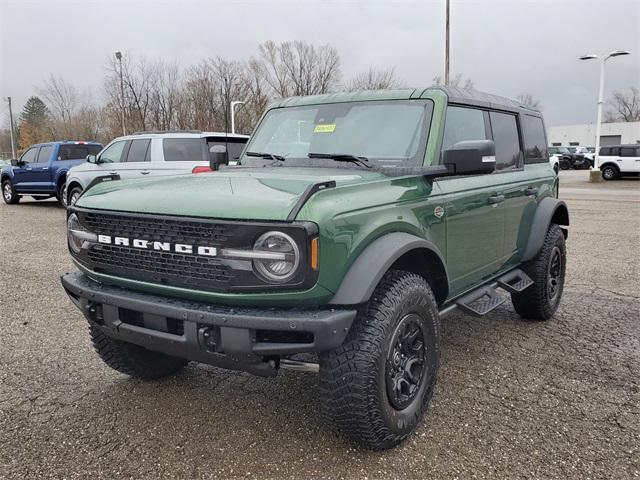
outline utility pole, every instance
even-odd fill
[[[10,123],[10,133],[11,141],[12,157],[13,159],[17,158],[16,151],[14,135],[14,125],[12,109],[11,97],[7,97],[9,111]]]
[[[445,22],[446,26],[445,53],[445,65],[444,82],[445,86],[449,84],[449,67],[450,45],[450,0],[446,0],[446,15]]]
[[[121,119],[123,136],[127,135],[126,134],[125,119],[125,106],[124,87],[123,76],[122,59],[122,55],[120,51],[116,51],[115,54],[116,58],[119,62],[119,72],[120,80],[121,100],[122,104],[121,113]]]

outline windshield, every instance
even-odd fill
[[[266,160],[247,156],[246,152],[269,154],[283,157],[285,161],[291,159],[303,159],[307,162],[318,162],[318,159],[308,159],[309,154],[336,154],[363,157],[385,166],[422,166],[433,105],[430,100],[395,100],[339,103],[274,109],[268,112],[251,139],[241,162],[250,166],[254,161],[262,163]],[[321,160],[332,163],[335,159],[325,158]]]

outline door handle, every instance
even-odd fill
[[[538,191],[538,188],[531,187],[527,187],[524,191],[525,195],[527,196],[536,195]]]
[[[26,171],[32,171],[32,168],[30,167],[25,168]]]
[[[503,195],[493,195],[495,196],[490,196],[488,199],[488,203],[491,204],[498,204],[504,202],[505,198],[505,196]]]
[[[111,175],[115,175],[118,173],[115,171],[110,171],[109,174]]]
[[[150,173],[150,171],[141,171],[140,172],[142,175],[146,175]]]

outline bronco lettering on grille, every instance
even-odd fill
[[[98,243],[104,244],[124,246],[132,246],[136,248],[143,249],[161,251],[172,251],[183,254],[193,254],[202,256],[213,257],[217,256],[217,248],[209,246],[198,246],[186,244],[171,244],[167,242],[150,241],[142,239],[132,239],[124,237],[114,237],[107,235],[98,235]]]

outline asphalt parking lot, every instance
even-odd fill
[[[521,322],[508,303],[480,320],[455,313],[443,321],[442,367],[434,399],[424,422],[406,443],[391,451],[380,453],[356,449],[321,422],[315,375],[285,371],[273,380],[193,364],[171,379],[147,383],[132,380],[105,367],[92,350],[84,320],[61,289],[58,275],[73,268],[66,250],[65,213],[54,201],[37,202],[27,199],[15,206],[0,205],[0,477],[112,478],[116,477],[385,478],[640,478],[640,180],[588,184],[585,171],[562,171],[560,195],[568,202],[571,216],[566,289],[559,313],[548,323]]]

